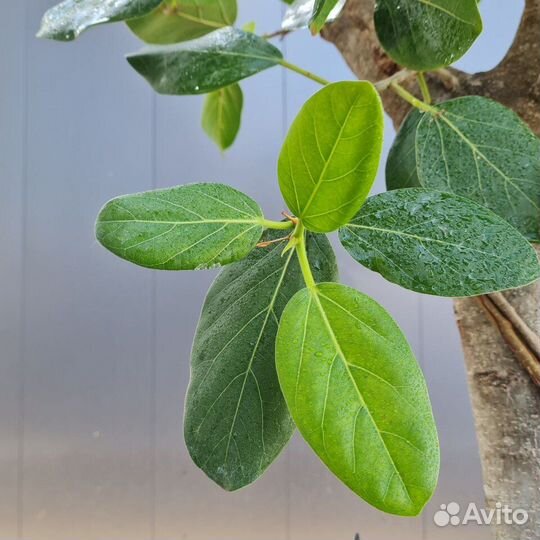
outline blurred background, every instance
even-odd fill
[[[232,495],[219,489],[191,462],[182,438],[183,401],[188,382],[190,349],[202,302],[215,272],[158,273],[133,266],[109,254],[96,243],[93,233],[94,218],[106,200],[121,194],[190,182],[213,181],[228,183],[257,199],[272,220],[284,209],[276,182],[276,162],[285,131],[304,101],[318,88],[312,82],[274,68],[244,82],[245,108],[242,130],[233,148],[223,156],[200,130],[201,97],[157,97],[123,58],[141,46],[123,23],[93,29],[71,44],[36,40],[40,17],[55,0],[20,0],[3,5],[0,39],[0,276],[0,540],[352,540],[357,532],[363,540],[489,539],[488,528],[477,526],[437,528],[432,514],[447,502],[483,504],[481,473],[458,334],[453,318],[451,301],[405,292],[355,263],[336,243],[342,281],[373,296],[389,310],[405,330],[427,376],[442,445],[442,465],[439,489],[421,518],[393,518],[369,507],[333,477],[298,435],[259,482]],[[481,5],[485,23],[485,33],[458,66],[469,71],[484,71],[496,65],[510,45],[523,8],[522,0],[484,0]],[[288,59],[331,80],[354,78],[335,48],[303,30],[278,43]],[[284,8],[278,0],[240,0],[239,24],[256,20],[258,33],[278,30]],[[395,134],[387,122],[385,156]],[[383,168],[375,191],[384,191]]]

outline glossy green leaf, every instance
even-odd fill
[[[384,309],[368,296],[342,285],[326,283],[297,293],[283,311],[276,343],[276,358],[279,381],[291,414],[302,435],[330,470],[353,491],[377,508],[390,513],[408,516],[418,515],[432,494],[437,482],[439,463],[439,446],[428,394],[422,373],[405,338],[397,325]]]
[[[375,12],[375,28],[381,44],[388,54],[401,66],[420,71],[430,70],[450,65],[464,55],[482,31],[482,20],[475,0],[377,0]]]
[[[195,463],[212,479],[227,490],[235,490],[252,482],[262,474],[286,445],[295,429],[279,386],[275,365],[275,341],[279,319],[288,300],[303,287],[303,280],[294,249],[283,254],[284,242],[255,250],[245,259],[223,270],[209,291],[202,313],[193,347],[191,379],[187,397],[184,428],[187,447]],[[336,279],[337,269],[333,250],[325,236],[308,236],[308,255],[318,280],[328,281]],[[263,239],[272,240],[283,236],[283,231],[267,231]]]
[[[240,127],[243,103],[243,94],[239,84],[234,84],[211,93],[206,97],[203,111],[202,122],[203,128],[209,137],[217,144],[220,149],[224,150],[230,147],[233,143],[238,133]]]
[[[540,141],[529,128],[514,112],[494,101],[481,97],[470,96],[447,101],[435,107],[443,114],[434,115],[425,112],[417,127],[415,143],[418,181],[421,186],[442,191],[448,191],[474,200],[486,206],[505,219],[520,231],[529,241],[540,242]],[[402,182],[406,175],[400,175],[386,180],[389,187],[406,187]],[[395,155],[407,153],[407,148],[398,146]]]
[[[166,270],[186,270],[210,268],[234,262],[247,256],[259,240],[263,231],[262,213],[258,205],[247,196],[226,185],[201,183],[185,185],[119,197],[108,202],[99,214],[96,225],[96,235],[99,242],[109,250],[124,259],[144,267]]]
[[[276,65],[282,60],[281,51],[259,36],[231,27],[227,27],[190,42],[171,45],[149,47],[127,57],[131,66],[144,77],[158,93],[176,95],[199,94],[208,93],[232,84]]]
[[[418,125],[424,114],[415,108],[407,115],[398,132],[388,155],[385,172],[387,189],[389,190],[402,188],[415,187],[420,186],[417,172],[416,153],[416,130]]]
[[[370,82],[341,82],[328,85],[318,92],[305,103],[290,129],[279,157],[278,172],[280,189],[288,206],[295,215],[301,217],[306,228],[316,232],[331,232],[348,222],[357,212],[367,197],[375,178],[381,154],[383,131],[383,111],[378,93]]]
[[[161,0],[65,0],[65,1],[49,9],[43,17],[37,37],[65,41],[75,40],[86,28],[100,24],[122,21],[134,17],[138,17],[150,12],[161,3]]]
[[[340,240],[349,253],[359,262],[405,288],[428,294],[456,297],[477,295],[526,285],[540,277],[540,267],[535,251],[526,239],[503,219],[488,209],[468,199],[447,193],[419,188],[411,188],[388,192],[369,198],[356,217],[339,232]]]
[[[310,27],[313,33],[318,33],[323,27],[329,18],[332,12],[336,7],[338,3],[345,4],[339,0],[315,0],[314,6],[310,22]]]
[[[139,38],[148,43],[159,44],[171,44],[196,39],[222,27],[234,25],[237,14],[237,0],[213,0],[202,2],[198,0],[166,0],[155,9],[145,16],[128,21],[128,26]]]

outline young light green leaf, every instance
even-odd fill
[[[294,296],[283,312],[276,341],[276,358],[279,381],[292,417],[304,438],[333,473],[351,489],[373,506],[389,513],[408,516],[418,515],[432,494],[437,482],[439,463],[439,446],[428,394],[422,373],[405,338],[397,325],[383,308],[370,298],[353,289],[337,284],[324,283],[312,289],[303,289]]]
[[[282,60],[281,51],[259,36],[230,27],[226,27],[196,40],[180,44],[149,47],[127,57],[131,66],[144,77],[158,93],[177,95],[200,94],[211,92],[232,84],[276,65]]]
[[[452,64],[464,55],[482,31],[482,20],[475,0],[380,0],[376,3],[375,14],[375,28],[381,44],[388,54],[401,66],[420,71],[432,70]]]
[[[447,101],[435,107],[441,114],[423,114],[417,128],[415,144],[418,180],[421,186],[442,191],[448,191],[474,200],[486,206],[512,224],[529,240],[535,242],[540,241],[540,141],[514,112],[498,103],[483,97],[470,96]],[[402,187],[400,177],[386,181],[394,187]]]
[[[165,0],[156,9],[144,16],[126,22],[130,28],[139,38],[148,43],[159,44],[171,44],[196,39],[222,27],[234,25],[237,15],[237,0],[215,0],[200,3],[200,0]]]
[[[261,210],[255,202],[240,192],[226,185],[201,183],[185,185],[119,197],[108,202],[99,214],[96,225],[96,235],[99,242],[109,250],[124,259],[144,267],[165,270],[182,270],[205,269],[230,263],[246,257],[259,240],[263,231],[263,219]]]
[[[281,30],[291,31],[309,27],[313,16],[315,5],[315,0],[295,0],[287,3],[291,4],[286,10],[282,20]],[[345,0],[336,0],[335,5],[331,10],[325,22],[330,22],[336,19],[342,11],[345,4]]]
[[[303,287],[303,280],[294,249],[283,255],[284,242],[255,250],[245,259],[224,269],[211,287],[204,305],[192,352],[191,380],[187,396],[184,425],[186,445],[195,463],[212,479],[227,490],[235,490],[252,482],[262,474],[287,444],[295,428],[279,386],[275,365],[275,341],[279,319],[288,300]],[[308,254],[316,279],[328,281],[338,278],[334,253],[325,236],[310,235],[307,240]],[[263,240],[274,240],[283,235],[283,231],[266,231]]]
[[[218,146],[221,150],[225,150],[232,145],[238,133],[240,127],[243,102],[243,94],[239,84],[234,84],[218,90],[207,95],[204,106],[202,120],[202,125],[204,130],[207,134]]]
[[[534,249],[522,235],[504,220],[488,209],[468,199],[448,193],[418,188],[410,188],[388,192],[369,198],[353,221],[340,230],[339,236],[343,245],[357,261],[403,287],[422,293],[451,297],[472,296],[526,285],[540,277],[540,266]]]
[[[278,169],[279,185],[284,198],[291,211],[301,218],[306,228],[316,232],[331,232],[348,222],[357,212],[367,197],[375,178],[381,153],[383,132],[383,111],[378,93],[370,82],[340,82],[326,86],[307,101],[290,128],[279,158]]]
[[[420,185],[417,172],[416,153],[416,132],[418,124],[423,117],[423,113],[416,109],[412,109],[403,122],[399,130],[393,143],[387,158],[385,174],[386,178],[386,185],[388,190],[412,187],[416,187]]]
[[[85,29],[95,25],[121,21],[134,17],[139,17],[151,11],[160,4],[162,0],[65,0],[47,11],[43,17],[37,37],[65,41],[75,40]]]
[[[310,28],[313,34],[318,34],[328,20],[338,4],[339,2],[340,6],[340,12],[346,2],[339,0],[315,0],[313,10],[310,21]]]

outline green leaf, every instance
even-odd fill
[[[209,291],[201,316],[192,352],[191,380],[187,396],[184,428],[187,447],[194,461],[212,479],[227,490],[235,490],[252,482],[264,472],[286,445],[294,430],[294,424],[291,419],[278,383],[275,365],[275,341],[279,319],[288,300],[303,287],[303,280],[294,249],[283,255],[284,243],[254,250],[247,258],[223,270]],[[328,241],[324,236],[311,235],[308,239],[308,255],[315,270],[315,278],[326,281],[336,279],[337,270],[335,257]],[[265,232],[264,240],[274,240],[283,235],[283,231]]]
[[[310,22],[310,29],[314,34],[319,33],[329,18],[332,12],[340,0],[315,0],[313,11]]]
[[[247,256],[260,239],[263,229],[262,213],[258,205],[247,196],[226,185],[201,183],[185,185],[119,197],[108,202],[99,214],[96,225],[96,235],[99,242],[109,250],[124,259],[144,267],[166,270],[181,270],[204,269],[231,263]]]
[[[303,222],[306,228],[316,232],[331,232],[348,222],[357,212],[367,197],[375,178],[381,153],[383,132],[383,111],[378,93],[370,82],[340,82],[328,85],[318,92],[305,103],[290,129],[279,158],[278,173],[280,188],[287,205]]]
[[[92,26],[107,23],[122,21],[134,17],[139,17],[151,11],[160,4],[162,0],[67,0],[47,10],[43,17],[37,37],[65,41],[70,41],[75,39],[86,29]]]
[[[483,97],[469,96],[448,101],[436,106],[439,115],[423,114],[417,128],[415,141],[418,181],[421,186],[442,191],[448,191],[474,200],[486,206],[505,219],[520,231],[529,241],[540,242],[540,141],[514,112],[498,103]],[[387,185],[394,187],[403,187],[400,178],[387,179]],[[406,149],[400,148],[395,153],[402,153]]]
[[[168,44],[186,41],[201,37],[217,29],[234,24],[237,16],[237,0],[215,0],[203,2],[199,0],[166,0],[150,13],[142,17],[130,20],[127,24],[130,28],[139,38],[148,43],[159,44]]]
[[[243,94],[239,84],[234,84],[211,93],[206,97],[203,111],[202,124],[204,130],[207,134],[218,146],[221,150],[225,150],[232,145],[238,133],[240,127],[243,102]]]
[[[485,207],[465,198],[448,193],[417,188],[411,188],[387,192],[370,198],[352,222],[340,230],[340,240],[349,253],[359,262],[401,286],[421,293],[453,297],[477,295],[526,285],[540,277],[540,267],[535,251],[526,239],[503,219]]]
[[[232,84],[276,65],[282,60],[281,52],[265,40],[253,34],[231,27],[227,27],[190,42],[171,45],[149,47],[135,54],[129,55],[127,59],[134,69],[147,79],[154,89],[160,94],[183,95],[208,93]]]
[[[314,13],[315,4],[315,0],[296,0],[289,2],[290,6],[286,10],[282,20],[281,29],[291,31],[304,28],[308,28],[311,24]],[[332,0],[333,6],[328,13],[325,22],[331,22],[339,16],[345,5],[345,0]],[[314,27],[312,28],[316,34],[319,30]],[[319,18],[325,17],[321,11]]]
[[[432,70],[452,64],[465,54],[482,31],[482,20],[475,0],[380,0],[376,3],[375,14],[375,28],[381,44],[388,54],[401,66],[420,71]]]
[[[372,299],[353,289],[337,284],[324,283],[310,290],[305,288],[294,296],[283,312],[276,342],[276,358],[279,381],[292,417],[304,438],[333,473],[352,490],[372,505],[386,512],[409,516],[418,515],[432,494],[436,485],[439,466],[439,446],[428,394],[422,373],[405,338],[397,325],[384,309]]]
[[[407,116],[401,126],[398,132],[388,155],[385,172],[387,189],[389,190],[401,188],[416,187],[420,185],[418,179],[416,157],[416,129],[424,114],[418,110],[413,108]]]

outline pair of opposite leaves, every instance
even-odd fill
[[[335,284],[322,284],[312,290],[302,289],[302,279],[293,250],[282,257],[280,244],[252,251],[265,227],[261,210],[253,200],[225,185],[199,184],[123,197],[111,201],[100,214],[97,228],[98,240],[118,255],[143,266],[166,269],[201,268],[249,257],[224,270],[208,294],[193,350],[192,379],[186,405],[185,431],[187,444],[194,461],[222,486],[233,490],[257,479],[285,446],[294,428],[289,414],[318,455],[341,480],[374,506],[389,512],[411,516],[419,512],[435,488],[438,466],[438,444],[425,383],[404,336],[386,312],[372,300],[354,290]],[[420,189],[405,189],[372,197],[363,205],[375,176],[382,141],[382,110],[376,90],[365,81],[328,85],[308,101],[291,127],[279,160],[279,185],[290,209],[301,218],[308,230],[325,233],[341,227],[340,238],[347,249],[360,261],[409,288],[442,294],[472,294],[521,285],[538,276],[538,264],[530,246],[513,228],[484,207],[454,195]],[[335,277],[334,256],[324,236],[309,234],[308,253],[317,281],[332,281]],[[499,262],[500,245],[494,245],[494,239],[503,244],[507,258]],[[274,360],[274,341],[277,333],[278,382]],[[401,264],[386,264],[387,273],[377,266],[393,259]],[[266,233],[273,240],[282,232]]]

